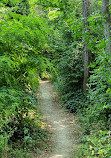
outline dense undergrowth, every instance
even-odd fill
[[[57,75],[55,80],[53,80],[54,84],[59,96],[61,101],[61,105],[66,108],[71,112],[75,112],[78,119],[78,122],[80,125],[82,129],[80,132],[82,131],[82,136],[80,140],[79,148],[78,153],[76,157],[80,158],[81,157],[94,158],[92,157],[105,158],[110,158],[111,154],[111,84],[110,80],[111,80],[110,64],[111,58],[110,54],[107,54],[101,50],[100,54],[99,54],[95,57],[95,61],[90,64],[91,69],[93,69],[89,72],[91,73],[88,86],[88,93],[84,94],[81,87],[82,87],[83,72],[82,65],[81,55],[81,51],[77,54],[75,53],[79,50],[77,48],[72,50],[75,50],[73,51],[70,49],[63,52],[56,68],[57,68],[58,75]]]
[[[111,56],[108,50],[106,49],[108,42],[105,38],[104,31],[104,26],[106,19],[102,14],[102,0],[95,1],[91,0],[90,15],[88,18],[89,28],[89,32],[84,32],[83,26],[82,7],[81,0],[70,1],[62,0],[58,1],[58,0],[53,1],[49,0],[45,1],[15,0],[2,0],[0,3],[0,77],[0,157],[19,157],[17,158],[33,157],[38,154],[46,143],[47,137],[47,130],[42,128],[43,123],[37,107],[37,98],[36,94],[39,84],[39,78],[45,79],[50,75],[47,74],[51,72],[50,76],[59,95],[62,107],[69,109],[69,111],[75,113],[79,121],[78,122],[82,128],[82,136],[80,139],[80,143],[77,157],[96,158],[111,158]],[[89,66],[90,72],[89,81],[87,85],[87,92],[83,93],[83,76],[84,72],[83,57],[83,51],[84,47],[83,36],[85,36],[88,48],[91,52],[91,62]],[[109,6],[110,11],[111,13],[111,9]]]
[[[56,26],[54,38],[54,42],[53,46],[55,50],[55,59],[52,60],[54,64],[57,72],[57,74],[53,74],[53,78],[52,79],[61,101],[61,105],[66,108],[71,112],[75,112],[78,119],[78,123],[81,125],[82,131],[82,136],[80,140],[79,148],[77,156],[78,158],[83,157],[89,158],[94,157],[103,158],[110,158],[111,154],[111,73],[110,69],[111,65],[111,57],[110,53],[105,50],[107,43],[104,37],[104,19],[100,13],[101,9],[101,3],[92,3],[92,15],[88,18],[90,31],[87,38],[88,42],[88,48],[92,53],[91,62],[89,66],[90,72],[89,82],[87,86],[88,88],[87,92],[83,94],[83,59],[82,55],[84,44],[81,39],[83,35],[82,32],[81,17],[81,13],[80,8],[71,12],[67,10],[67,15],[65,14],[64,20],[58,21],[58,25]],[[56,18],[52,20],[52,23],[57,20],[57,16]],[[97,6],[100,10],[96,9]],[[73,19],[74,18],[77,20],[73,21]],[[65,5],[65,10],[67,7]],[[62,22],[62,27],[60,26]]]
[[[111,89],[110,76],[111,78],[110,70],[110,66],[109,61],[111,60],[111,56],[110,55],[103,52],[100,56],[96,58],[96,62],[92,64],[93,68],[96,68],[91,72],[93,73],[90,77],[89,89],[89,93],[87,95],[88,98],[86,103],[85,104],[86,108],[83,109],[78,111],[78,114],[80,122],[82,127],[84,126],[84,135],[81,142],[82,144],[81,148],[82,150],[83,151],[79,151],[79,155],[78,158],[81,155],[85,157],[89,156],[90,157],[110,158],[111,154],[111,103]],[[103,62],[105,63],[103,66]]]
[[[40,53],[44,51],[48,32],[46,29],[46,26],[44,30],[43,23],[45,27],[46,25],[44,18],[36,17],[33,13],[33,16],[30,11],[32,9],[28,1],[10,1],[12,0],[7,1],[3,0],[0,4],[0,18],[1,16],[0,25],[0,158],[8,157],[10,158],[15,157],[20,158],[30,157],[34,157],[34,155],[40,154],[40,150],[43,150],[43,148],[46,143],[47,133],[47,129],[42,129],[43,123],[40,114],[37,107],[37,102],[38,98],[37,98],[36,94],[39,84],[39,74],[43,74],[48,66],[46,64],[46,60]]]

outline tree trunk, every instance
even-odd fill
[[[105,16],[105,20],[106,20],[104,23],[104,33],[107,44],[106,47],[106,52],[111,54],[111,21],[109,9],[109,0],[102,0],[102,5],[103,15]]]
[[[84,45],[83,50],[83,55],[84,69],[84,74],[83,87],[83,91],[86,92],[87,90],[87,86],[89,75],[89,69],[88,67],[90,62],[91,52],[88,48],[88,38],[87,38],[89,34],[88,35],[89,31],[89,22],[87,20],[89,16],[90,12],[90,4],[89,0],[82,0],[82,7],[83,21],[83,29],[84,27],[83,32],[84,35],[83,36],[83,41]]]

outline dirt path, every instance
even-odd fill
[[[74,117],[73,115],[68,113],[67,111],[60,107],[60,106],[57,100],[54,92],[53,91],[52,85],[47,81],[41,81],[40,86],[40,94],[41,92],[40,99],[40,109],[42,113],[44,118],[53,134],[52,145],[53,146],[52,153],[49,155],[45,155],[40,158],[73,158],[75,157],[70,155],[72,155],[72,151],[75,143],[75,139],[73,134],[74,126]]]

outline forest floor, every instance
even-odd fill
[[[58,100],[56,93],[54,92],[52,84],[48,81],[41,81],[40,84],[40,100],[39,107],[41,112],[43,116],[44,121],[46,122],[49,129],[52,134],[49,136],[52,138],[49,138],[50,146],[50,152],[44,151],[40,157],[38,158],[75,158],[75,156],[77,148],[76,148],[78,137],[78,126],[75,119],[74,115],[70,113],[66,110],[61,107]]]

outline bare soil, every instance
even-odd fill
[[[42,112],[43,118],[47,124],[52,134],[50,139],[51,141],[50,145],[51,147],[51,152],[43,152],[43,154],[39,157],[42,158],[75,158],[75,156],[74,152],[76,147],[77,141],[77,131],[78,125],[77,125],[73,114],[71,114],[66,110],[62,108],[61,107],[59,104],[57,97],[57,96],[53,90],[53,88],[52,84],[48,81],[41,81],[40,84],[40,111]]]

